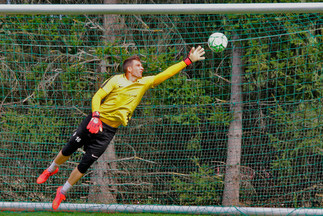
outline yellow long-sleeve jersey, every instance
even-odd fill
[[[182,61],[168,68],[164,71],[154,76],[149,76],[138,79],[136,82],[129,81],[124,74],[116,75],[107,80],[103,83],[101,87],[92,98],[92,112],[96,111],[100,111],[100,120],[112,127],[116,128],[122,124],[122,125],[126,126],[132,115],[135,109],[139,104],[143,96],[148,89],[152,88],[181,71],[181,70],[187,66],[185,62]]]

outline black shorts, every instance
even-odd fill
[[[96,134],[90,133],[88,129],[86,129],[87,126],[92,117],[92,114],[89,114],[82,122],[76,131],[71,137],[69,141],[62,150],[62,154],[65,156],[69,156],[75,152],[79,148],[83,147],[85,152],[78,166],[78,170],[82,173],[85,173],[90,166],[102,155],[107,148],[109,144],[113,138],[117,130],[117,128],[110,127],[110,126],[102,122],[102,126],[103,128],[102,132],[100,131]]]

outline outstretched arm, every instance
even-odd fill
[[[185,60],[180,62],[176,64],[171,66],[164,71],[155,76],[155,78],[153,86],[156,86],[166,80],[180,72],[183,69],[187,66],[194,62],[198,61],[203,60],[206,58],[203,56],[205,53],[204,49],[200,46],[196,47],[198,48],[193,47],[190,52],[188,56]]]

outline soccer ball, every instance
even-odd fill
[[[227,37],[223,34],[219,32],[218,32],[211,34],[208,40],[208,45],[210,49],[214,52],[221,52],[227,47],[228,41]]]

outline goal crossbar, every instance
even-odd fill
[[[250,14],[255,13],[319,13],[323,12],[323,3],[245,3],[243,4],[97,4],[93,5],[87,4],[82,4],[46,5],[42,4],[38,5],[33,4],[29,5],[10,5],[2,4],[0,8],[0,14],[235,14],[246,13]]]

